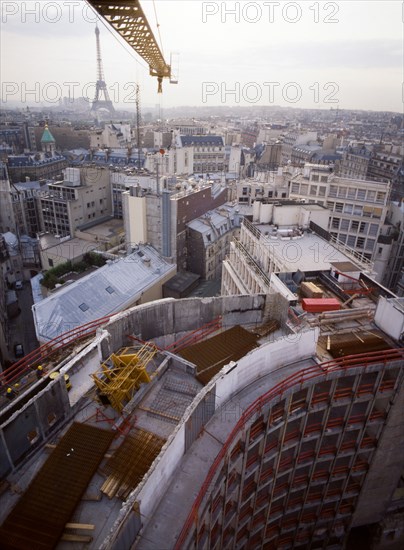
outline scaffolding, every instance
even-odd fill
[[[146,367],[157,353],[157,347],[148,343],[143,345],[140,349],[134,352],[133,348],[124,348],[117,354],[112,354],[105,362],[101,364],[101,369],[95,373],[91,375],[98,390],[98,394],[100,399],[103,404],[110,405],[121,414],[124,407],[132,398],[142,383],[148,383],[151,379]]]

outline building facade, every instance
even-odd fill
[[[187,254],[187,270],[200,275],[202,279],[209,280],[220,280],[222,272],[222,263],[229,252],[230,248],[230,243],[233,237],[238,235],[241,219],[237,207],[229,205],[224,205],[212,211],[211,211],[187,224],[187,238],[186,242]]]
[[[40,205],[41,231],[64,237],[68,235],[73,236],[76,228],[95,220],[112,216],[112,201],[110,187],[109,169],[99,167],[97,168],[68,168],[65,172],[65,179],[61,182],[48,185],[47,191],[42,192],[39,199]]]
[[[215,135],[187,135],[185,136],[178,136],[176,142],[179,147],[193,147],[193,173],[203,174],[210,173],[221,172],[225,171],[225,146],[223,137]]]
[[[302,173],[293,176],[290,180],[290,198],[303,199],[309,202],[316,202],[327,207],[331,213],[328,229],[332,236],[364,256],[369,260],[373,259],[377,249],[377,242],[387,215],[390,187],[389,183],[339,177],[330,172],[329,167],[317,165],[306,165]]]

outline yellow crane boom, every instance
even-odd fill
[[[171,67],[165,61],[162,53],[158,45],[141,6],[139,0],[86,0],[120,35],[149,65],[149,75],[158,77],[158,93],[162,93],[162,79],[171,77]]]

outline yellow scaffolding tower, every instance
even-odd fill
[[[112,354],[107,361],[101,364],[101,369],[95,373],[91,375],[99,392],[101,398],[104,402],[108,402],[113,408],[119,412],[123,410],[125,404],[129,402],[142,383],[148,383],[151,379],[146,369],[147,365],[153,358],[157,352],[155,345],[146,343],[135,354],[132,348],[124,348],[117,354]]]

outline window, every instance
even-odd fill
[[[292,186],[291,192],[294,193],[299,193],[299,184],[295,183],[293,183]]]
[[[307,195],[308,193],[308,185],[306,184],[301,184],[300,194]]]
[[[374,236],[376,236],[378,233],[378,225],[376,224],[370,224],[369,233],[369,235]]]
[[[366,247],[366,251],[367,250],[373,251],[375,243],[375,239],[367,239]]]
[[[347,190],[347,189],[343,187],[339,187],[338,190],[338,197],[341,198],[346,198]]]
[[[310,186],[310,195],[315,196],[317,195],[317,186]]]
[[[386,194],[382,192],[378,192],[376,198],[376,202],[379,203],[384,203]]]
[[[326,176],[321,176],[320,180],[322,183],[326,183],[328,181],[328,177]]]
[[[383,248],[382,247],[378,247],[378,255],[381,255],[383,251]]]
[[[344,213],[348,214],[352,214],[353,210],[353,204],[345,204],[344,211]]]
[[[343,209],[343,203],[337,203],[339,202],[335,203],[335,211],[338,212],[342,213]]]
[[[330,187],[329,196],[334,197],[336,197],[337,196],[338,186],[334,185],[331,185]]]
[[[348,246],[353,247],[355,246],[355,242],[356,240],[355,236],[349,235],[347,241]]]
[[[339,226],[340,222],[339,218],[332,218],[331,228],[335,229],[339,229]]]
[[[349,187],[348,190],[348,198],[355,199],[356,195],[356,188]]]
[[[356,244],[357,248],[363,249],[364,247],[365,242],[365,238],[363,237],[359,237],[357,238],[357,242]]]
[[[48,263],[51,268],[52,266],[53,268],[54,264],[53,260],[48,258]]]
[[[368,223],[362,222],[361,221],[359,228],[359,232],[362,233],[367,233],[368,229]]]
[[[373,191],[368,190],[367,193],[367,201],[369,202],[373,202],[375,201],[376,193],[377,192]]]
[[[84,312],[88,310],[89,308],[89,306],[85,303],[83,303],[79,305],[79,308]]]
[[[319,189],[319,196],[320,196],[324,197],[326,193],[326,187],[322,186],[320,186]]]
[[[354,221],[351,222],[351,230],[353,231],[357,231],[359,227],[359,221],[354,220]]]
[[[311,180],[314,182],[318,182],[319,180],[319,175],[312,175]]]
[[[358,189],[357,194],[357,200],[365,200],[366,196],[366,190],[364,189]]]
[[[344,231],[348,231],[349,227],[349,220],[347,219],[341,219],[340,229]]]
[[[354,207],[353,214],[358,216],[362,216],[363,211],[363,207],[358,205],[354,205]]]

